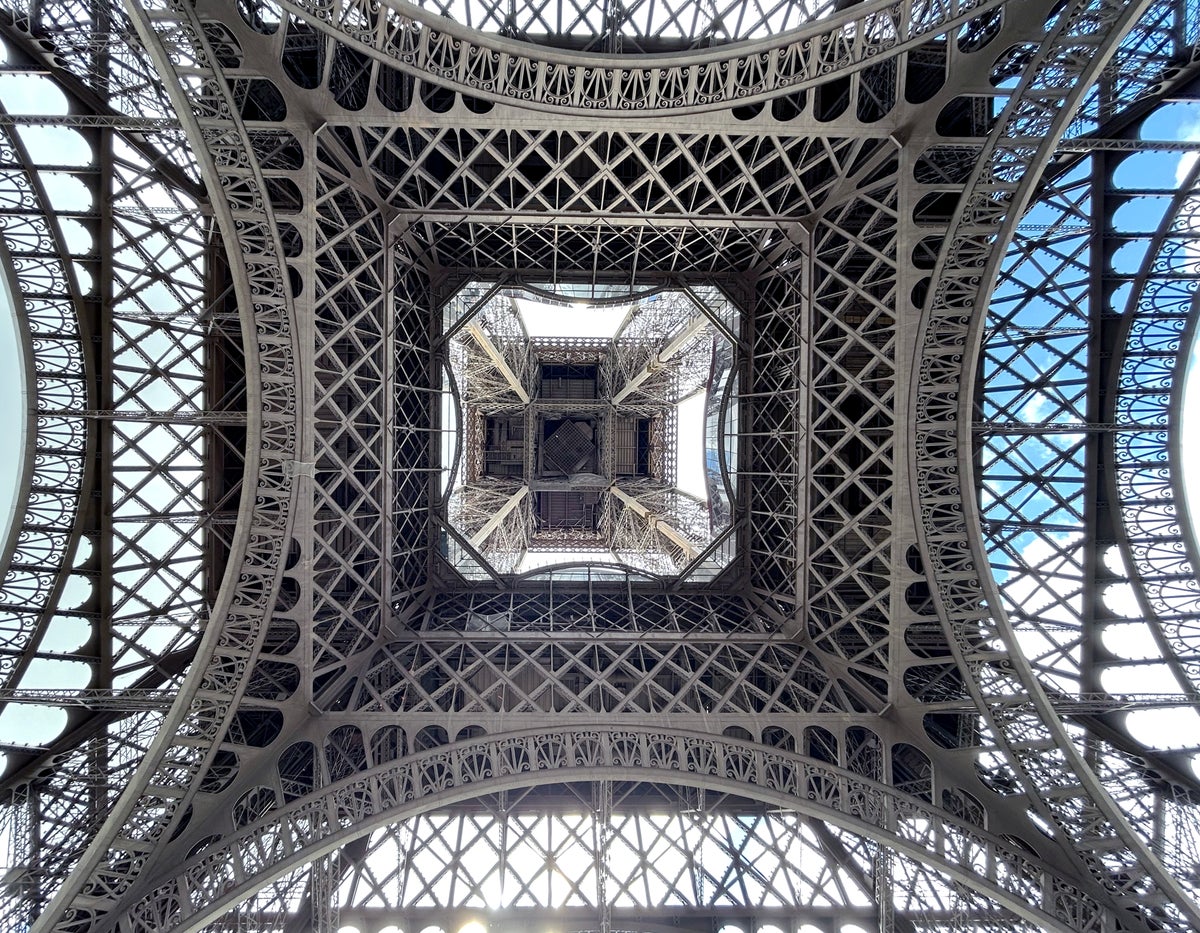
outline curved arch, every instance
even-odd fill
[[[917,530],[925,562],[940,593],[939,610],[954,654],[984,720],[1000,740],[1007,758],[1024,778],[1042,817],[1064,828],[1079,859],[1110,892],[1121,892],[1132,875],[1150,880],[1164,895],[1171,919],[1183,928],[1200,923],[1200,909],[1164,861],[1170,855],[1150,840],[1119,807],[1097,773],[1084,758],[1020,650],[996,651],[996,645],[1015,646],[1017,641],[987,568],[973,475],[971,425],[974,415],[972,390],[985,318],[982,312],[1007,244],[1058,139],[1065,134],[1080,102],[1127,34],[1139,39],[1135,25],[1150,4],[1079,0],[1063,8],[1040,50],[1040,64],[1024,76],[991,130],[949,228],[932,277],[936,285],[925,304],[912,398],[915,426],[913,493],[920,510]],[[1035,792],[1049,782],[1071,789],[1052,798]],[[1154,75],[1143,75],[1141,91],[1149,87]],[[1089,58],[1077,56],[1084,45],[1094,52]],[[1097,21],[1105,23],[1101,35],[1094,32]],[[1153,910],[1143,900],[1144,920]]]
[[[5,629],[0,670],[7,703],[22,697],[58,711],[66,727],[7,755],[7,781],[45,814],[55,812],[54,829],[18,845],[16,859],[26,861],[39,848],[48,897],[68,875],[87,844],[93,808],[69,778],[83,736],[123,718],[120,742],[139,756],[154,736],[159,712],[96,716],[79,708],[111,684],[107,671],[123,670],[127,682],[173,681],[202,623],[202,474],[172,469],[199,449],[206,416],[193,380],[205,353],[192,311],[203,298],[198,232],[205,226],[170,155],[152,168],[142,147],[115,142],[106,163],[105,146],[82,128],[92,105],[71,78],[52,69],[7,98],[0,149],[3,172],[3,251],[12,262],[13,298],[33,345],[26,407],[31,424],[25,454],[33,463],[21,504],[30,520],[15,529],[9,550],[18,592],[0,585]],[[29,24],[15,25],[3,36],[10,66],[27,39]],[[147,485],[169,470],[173,492],[143,496]],[[153,434],[159,457],[139,457],[131,448]],[[140,535],[148,521],[155,524],[153,553],[143,551]],[[153,235],[133,219],[140,212],[158,212]],[[12,708],[11,733],[36,734]],[[44,677],[49,666],[79,674],[68,682]],[[153,644],[130,633],[154,624]],[[15,68],[28,77],[37,54]],[[98,135],[120,140],[120,129]],[[114,772],[110,788],[125,784]]]
[[[476,97],[556,112],[641,116],[660,110],[678,114],[703,112],[744,105],[815,86],[835,75],[846,75],[899,54],[1004,4],[1008,0],[967,0],[923,7],[926,17],[896,16],[891,0],[878,0],[778,37],[669,56],[611,56],[568,52],[484,34],[400,0],[375,4],[369,18],[363,5],[350,2],[328,4],[305,0],[281,0],[281,8],[360,51],[411,74]]]
[[[74,552],[81,534],[80,499],[94,469],[95,428],[83,417],[89,405],[92,359],[85,346],[78,316],[82,300],[72,266],[39,172],[14,128],[0,129],[0,159],[6,165],[0,203],[5,218],[0,227],[0,246],[11,298],[19,313],[31,407],[18,492],[18,503],[8,540],[0,543],[0,602],[5,605],[4,657],[0,659],[0,685],[12,688],[30,662],[29,649],[45,630],[70,572],[69,558]]]
[[[6,532],[0,536],[0,592],[9,574],[9,568],[29,522],[22,520],[17,508],[22,490],[29,489],[34,485],[35,448],[39,441],[38,423],[32,413],[32,405],[17,404],[26,410],[19,415],[18,462],[12,486],[13,494],[12,505],[5,518],[9,522]],[[36,397],[36,389],[32,392],[36,363],[32,332],[25,318],[17,313],[18,302],[21,298],[17,274],[8,245],[0,243],[0,297],[9,307],[15,346],[16,381],[22,403],[27,396]],[[54,554],[52,547],[47,553]]]
[[[566,781],[615,780],[676,784],[732,793],[814,817],[866,837],[944,873],[1042,928],[1067,933],[1083,917],[1084,925],[1101,924],[1102,906],[1042,863],[983,830],[886,785],[812,759],[755,744],[695,733],[600,726],[583,730],[550,729],[484,737],[412,755],[329,786],[317,796],[298,800],[225,837],[217,846],[194,856],[126,911],[132,932],[156,930],[168,926],[196,930],[273,880],[382,825],[495,792]]]
[[[182,22],[164,17],[153,22],[142,9],[131,20],[143,46],[159,71],[211,189],[213,214],[226,241],[246,356],[247,427],[244,480],[225,575],[192,664],[158,733],[150,743],[132,780],[125,786],[77,864],[33,926],[42,931],[61,923],[81,930],[97,923],[145,867],[151,845],[180,821],[235,712],[268,629],[267,622],[277,594],[299,488],[294,467],[301,450],[294,320],[282,247],[259,167],[227,85],[211,71],[216,57],[189,8],[179,13]]]
[[[1109,385],[1118,429],[1109,439],[1115,469],[1107,479],[1113,501],[1120,504],[1119,544],[1143,611],[1154,623],[1155,639],[1194,703],[1200,695],[1200,664],[1187,659],[1195,654],[1195,619],[1200,607],[1200,585],[1196,578],[1196,547],[1181,480],[1180,414],[1190,340],[1200,318],[1200,292],[1193,287],[1187,309],[1170,309],[1160,288],[1174,277],[1186,281],[1195,265],[1192,243],[1185,241],[1188,234],[1195,235],[1200,187],[1200,164],[1195,164],[1180,183],[1147,250],[1122,319],[1121,365],[1113,368]],[[1148,475],[1160,470],[1167,475],[1148,483]]]

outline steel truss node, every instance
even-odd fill
[[[1194,0],[1029,0],[539,3],[45,1],[0,9],[0,277],[14,307],[22,409],[11,529],[0,543],[0,832],[6,848],[0,931],[319,930],[529,929],[551,918],[566,931],[1024,931],[1182,933],[1200,928],[1200,557],[1184,498],[1183,378],[1196,340],[1200,8]],[[577,314],[592,306],[625,311],[613,337],[529,334],[523,302]],[[700,400],[704,494],[681,488],[687,400]]]

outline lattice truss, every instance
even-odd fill
[[[535,376],[535,362],[528,336],[512,301],[501,298],[487,303],[475,313],[465,336],[457,342],[465,357],[457,371],[462,373],[459,388],[464,405],[483,406],[498,411],[511,406],[520,407],[522,401],[518,393],[522,389],[527,397],[532,389]]]
[[[1200,928],[1194,748],[1157,748],[1137,717],[1197,706],[1195,553],[1176,467],[1182,369],[1194,330],[1196,162],[1178,162],[1156,182],[1122,180],[1128,154],[1193,152],[1191,140],[1154,140],[1150,119],[1162,100],[1188,96],[1199,17],[1186,0],[824,5],[686,2],[372,5],[347,2],[91,4],[52,0],[0,16],[7,60],[0,82],[0,249],[31,375],[15,529],[0,556],[0,727],[28,701],[61,710],[62,729],[34,747],[7,740],[2,834],[8,852],[0,929],[86,931],[456,928],[468,916],[507,930],[557,917],[566,929],[778,929],[1178,931]],[[533,354],[510,307],[489,304],[477,339],[469,320],[494,295],[526,283],[571,295],[673,294],[633,316],[624,338],[666,345],[710,309],[665,377],[635,350],[606,359],[603,379],[657,409],[709,380],[694,349],[720,331],[736,360],[737,403],[708,413],[737,436],[727,524],[739,547],[706,582],[561,574],[530,580],[451,573],[492,537],[509,557],[528,546],[532,513],[520,482],[483,483],[473,454],[457,467],[472,483],[448,502],[443,386],[458,366],[462,396],[507,405],[533,386]],[[712,517],[674,489],[668,457],[606,506],[618,548],[679,571]],[[4,81],[35,73],[65,104],[29,104]],[[1154,647],[1151,658],[1126,656],[1105,633],[1119,626]],[[458,452],[479,449],[479,417],[456,425]],[[1151,223],[1120,213],[1140,197],[1161,204]],[[1130,673],[1155,676],[1157,696],[1129,696]],[[658,450],[673,449],[674,422],[660,418]]]
[[[559,813],[549,812],[537,794],[513,794],[485,800],[473,811],[420,818],[373,834],[360,849],[339,890],[342,923],[370,924],[373,914],[387,916],[396,904],[407,904],[403,920],[418,928],[473,909],[481,912],[497,904],[509,909],[552,905],[557,913],[586,924],[594,915],[601,889],[612,899],[612,921],[620,926],[635,925],[640,912],[670,905],[681,912],[700,912],[721,922],[746,923],[754,916],[786,927],[813,910],[862,923],[874,923],[872,882],[876,863],[874,847],[794,815],[769,814],[746,804],[740,813],[725,796],[665,786],[646,800],[637,784],[607,788],[567,784]],[[960,894],[952,883],[914,862],[892,868],[906,892],[902,899],[930,917],[954,912]],[[603,824],[597,814],[605,791],[612,795],[612,811]],[[1016,917],[1002,921],[1003,928],[1020,929]],[[413,871],[397,868],[413,862]],[[829,856],[840,849],[841,861]]]
[[[622,481],[608,496],[606,513],[601,521],[611,527],[612,545],[614,552],[628,563],[633,561],[633,555],[650,553],[659,555],[659,572],[671,573],[679,570],[699,557],[701,551],[713,538],[711,517],[707,506],[688,494],[656,481]]]
[[[4,691],[10,695],[42,689],[46,704],[8,713],[54,726],[6,740],[6,839],[15,872],[11,896],[25,918],[37,915],[129,780],[164,718],[159,710],[138,711],[120,703],[99,714],[61,706],[63,686],[110,696],[114,689],[176,689],[194,652],[215,583],[236,515],[244,444],[245,394],[236,312],[225,299],[222,265],[209,262],[214,231],[199,207],[205,197],[182,134],[146,62],[96,48],[93,28],[65,9],[44,11],[70,64],[48,80],[43,50],[30,42],[21,19],[5,34],[5,127],[0,136],[4,247],[22,343],[31,348],[24,476],[28,497],[15,516],[13,543],[1,562]],[[110,96],[100,98],[92,83],[96,75],[120,76]],[[223,387],[213,392],[212,370],[223,370]]]
[[[627,407],[665,408],[672,406],[701,388],[707,378],[712,353],[710,348],[714,338],[706,312],[686,295],[671,293],[656,300],[639,303],[627,323],[615,337],[601,367],[600,377],[605,397],[620,398]]]
[[[518,9],[509,4],[495,3],[467,5],[439,2],[421,3],[424,8],[483,31],[529,40],[549,35],[560,39],[568,38],[583,51],[657,52],[699,47],[741,39],[758,38],[798,27],[828,11],[831,5],[823,2],[735,3],[716,4],[693,2],[671,4],[640,0],[631,4],[533,3]]]
[[[678,403],[695,394],[712,390],[706,405],[721,413],[729,403],[725,396],[716,397],[716,381],[732,368],[737,312],[715,287],[696,292],[671,290],[634,296],[614,287],[568,288],[561,293],[543,287],[507,288],[470,283],[448,303],[444,318],[452,329],[444,345],[450,369],[442,395],[464,427],[449,470],[445,557],[467,580],[517,572],[529,550],[594,553],[597,561],[656,575],[674,575],[695,562],[728,524],[728,512],[714,523],[707,504],[676,490]],[[541,528],[535,518],[534,483],[564,455],[569,463],[583,454],[569,488],[588,490],[599,502],[595,528]],[[584,298],[625,312],[611,339],[571,336],[569,316],[592,313]],[[564,333],[557,337],[546,332],[531,342],[520,314],[522,301],[537,301],[542,310],[558,307]],[[545,419],[591,416],[586,430],[555,448],[555,440],[541,435]],[[563,368],[554,364],[574,364],[573,390],[563,385],[543,395]],[[729,563],[729,556],[722,551],[712,563],[716,572]],[[651,479],[623,479],[632,469]],[[635,425],[640,419],[646,436],[638,442]],[[620,470],[617,465],[617,444],[623,444]],[[715,452],[719,441],[713,436],[707,442]]]
[[[486,550],[487,560],[497,572],[504,574],[515,573],[528,546],[534,530],[534,521],[529,501],[528,488],[517,483],[485,480],[459,487],[451,496],[447,515],[449,523],[468,537],[471,546],[480,551]]]

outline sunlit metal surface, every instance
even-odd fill
[[[0,563],[0,728],[6,868],[0,930],[64,931],[428,929],[703,930],[1187,931],[1200,927],[1196,542],[1182,500],[1182,377],[1196,328],[1194,63],[1200,11],[1190,0],[812,4],[219,2],[91,4],[51,0],[0,16],[0,239],[33,376],[22,502]],[[611,350],[577,336],[526,339],[512,294],[563,306],[591,301],[644,306]],[[702,385],[707,500],[676,488],[676,402]],[[544,491],[598,477],[610,503],[590,518],[536,501]],[[574,410],[530,434],[545,378],[567,382]],[[598,409],[640,408],[616,446]],[[561,560],[522,563],[548,529]],[[611,564],[579,557],[588,534],[614,555]]]

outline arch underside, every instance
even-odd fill
[[[912,16],[872,2],[785,35],[756,38],[753,53],[717,43],[653,69],[572,58],[618,51],[599,37],[535,47],[428,20],[408,8],[207,3],[112,10],[123,51],[157,87],[160,127],[136,124],[141,92],[112,96],[103,132],[193,154],[176,156],[178,172],[200,175],[218,242],[204,262],[210,361],[203,397],[141,417],[171,424],[178,444],[217,457],[155,521],[183,528],[185,505],[203,514],[207,607],[183,657],[136,682],[97,681],[60,699],[91,744],[86,790],[61,806],[50,841],[21,840],[20,820],[40,819],[82,752],[49,748],[8,773],[16,857],[36,867],[10,888],[13,923],[40,930],[337,926],[338,911],[373,930],[402,915],[447,928],[471,912],[516,927],[543,912],[579,930],[778,919],[782,926],[1183,931],[1197,925],[1193,796],[1200,788],[1179,757],[1146,748],[1111,715],[1119,699],[1058,676],[1090,650],[1064,643],[1050,661],[1022,656],[1020,608],[1005,604],[987,567],[1029,519],[988,516],[982,537],[973,461],[978,437],[1064,434],[1004,401],[990,424],[972,406],[977,375],[1001,355],[987,299],[1022,212],[1039,198],[1069,202],[1070,162],[1121,135],[1156,96],[1185,93],[1192,12],[1185,3],[923,4]],[[460,577],[442,540],[451,532],[439,487],[441,305],[471,281],[500,286],[713,289],[740,309],[736,555],[710,583]],[[1190,547],[1185,525],[1160,530],[1141,514],[1135,466],[1119,474],[1127,524],[1153,619],[1187,689],[1191,567],[1141,557]],[[71,6],[48,4],[36,20],[6,27],[19,40],[24,30],[58,49],[22,46],[33,64],[69,72],[97,37]],[[1098,415],[1097,372],[1073,403],[1084,434],[1124,437],[1142,414]],[[487,840],[512,865],[472,880],[447,833]],[[534,895],[565,832],[579,866],[561,901]],[[113,63],[93,59],[60,79],[87,106]],[[690,838],[721,870],[681,862],[667,884],[656,862],[682,859]],[[614,852],[657,881],[635,895]],[[376,876],[386,857],[407,861],[385,897]],[[423,879],[414,844],[448,846]],[[1045,347],[1091,320],[1046,325]],[[1036,485],[1014,442],[1003,449],[1011,468]],[[654,828],[662,850],[621,841]],[[190,588],[167,603],[178,616],[193,600]],[[787,875],[788,852],[804,852],[801,875]],[[1131,342],[1125,357],[1160,358]]]
[[[160,878],[146,898],[129,911],[128,930],[166,925],[197,929],[291,870],[339,848],[363,867],[368,859],[363,846],[351,844],[375,829],[423,814],[462,814],[498,806],[497,823],[515,837],[486,847],[516,852],[515,870],[539,874],[530,852],[522,852],[520,814],[552,819],[562,835],[568,818],[591,820],[596,839],[590,845],[559,841],[544,858],[564,860],[547,871],[564,876],[570,859],[587,861],[595,890],[558,904],[541,901],[527,886],[512,906],[604,910],[668,910],[681,891],[654,903],[635,901],[630,854],[665,871],[666,852],[621,852],[632,843],[619,830],[630,814],[664,815],[686,806],[700,826],[714,817],[767,819],[773,841],[768,850],[761,839],[748,849],[749,832],[734,842],[737,858],[751,861],[759,879],[781,872],[803,817],[814,817],[809,843],[823,859],[835,859],[839,883],[857,889],[842,902],[814,886],[778,878],[767,904],[746,903],[730,890],[729,868],[712,875],[692,863],[696,898],[706,881],[725,886],[724,894],[689,905],[700,910],[722,903],[732,912],[773,907],[781,914],[816,919],[830,912],[861,918],[876,897],[875,884],[895,884],[900,878],[879,879],[883,863],[895,857],[914,871],[913,886],[900,900],[910,922],[924,923],[923,910],[950,919],[961,894],[963,911],[995,912],[987,923],[1063,930],[1097,928],[1103,921],[1100,908],[1006,841],[918,799],[819,760],[696,734],[599,727],[580,733],[538,732],[461,742],[398,760],[264,814],[231,837],[210,839],[171,879]],[[462,906],[429,890],[416,893],[413,904],[384,902],[375,906],[396,909],[491,907],[476,890]],[[416,887],[421,853],[439,845],[434,839],[412,838],[393,864]],[[488,866],[466,855],[459,841],[433,873]],[[916,905],[915,889],[936,893],[944,902]],[[527,797],[543,787],[551,793]]]

